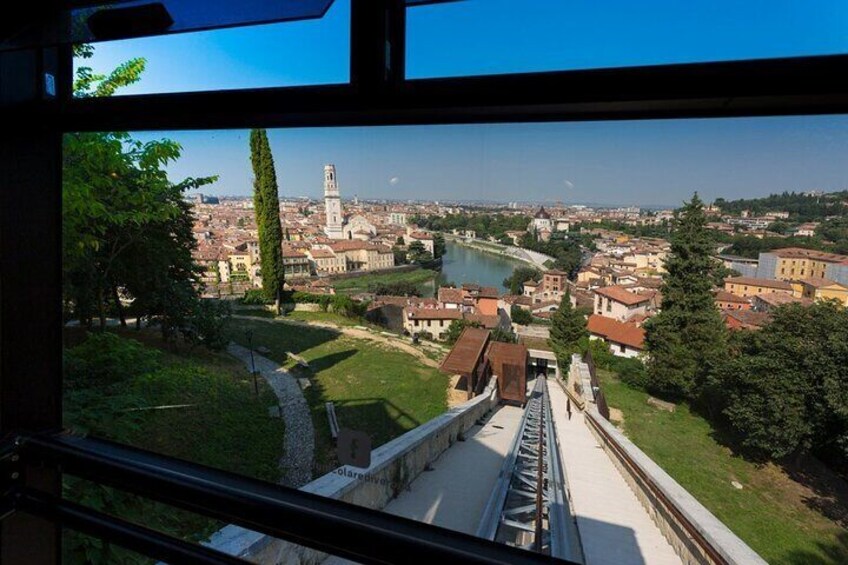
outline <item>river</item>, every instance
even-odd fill
[[[440,284],[451,282],[459,286],[463,283],[476,283],[482,286],[491,286],[497,288],[500,294],[506,290],[502,283],[504,279],[510,276],[515,268],[526,264],[519,261],[483,252],[451,241],[446,241],[446,251],[442,259],[442,267],[441,274],[438,278]],[[430,283],[423,286],[425,295],[431,295],[435,288],[435,283]]]

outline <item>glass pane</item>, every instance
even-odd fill
[[[848,4],[835,0],[797,2],[792,0],[735,2],[731,0],[682,2],[675,0],[656,0],[649,2],[607,2],[547,0],[516,2],[509,0],[470,0],[459,2],[409,8],[407,12],[407,77],[418,78],[566,70],[847,53],[848,49]]]
[[[350,0],[335,1],[321,19],[133,39],[92,44],[93,55],[85,57],[80,49],[74,62],[77,70],[88,66],[94,75],[109,74],[122,63],[143,59],[143,70],[138,81],[117,91],[115,95],[144,94],[344,83],[349,80]],[[128,69],[133,73],[140,65],[134,64]],[[95,82],[91,90],[95,92]]]
[[[764,447],[747,423],[783,430],[786,415],[767,408],[791,392],[822,411],[820,382],[843,374],[848,310],[848,168],[848,116],[387,127],[68,134],[64,177],[65,371],[65,414],[69,428],[509,544],[529,544],[527,533],[537,502],[519,504],[540,483],[519,479],[538,476],[538,431],[546,421],[543,475],[545,528],[559,522],[567,556],[586,562],[674,562],[676,541],[668,539],[633,493],[609,443],[659,466],[712,517],[771,562],[845,557],[838,515],[798,491],[827,492],[847,456],[834,448],[831,428],[777,437]],[[126,517],[216,545],[263,552],[258,562],[278,562],[295,550],[283,542],[127,500]],[[810,475],[783,468],[780,452],[803,445],[821,462],[800,463]],[[689,315],[679,304],[698,310],[691,322],[710,331],[686,332],[664,326]],[[72,500],[104,496],[70,480],[66,492]],[[497,527],[503,510],[511,510],[508,529]],[[714,416],[697,408],[709,399]],[[802,354],[814,347],[815,366]]]

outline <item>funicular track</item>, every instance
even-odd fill
[[[522,421],[512,447],[505,460],[496,485],[484,511],[477,533],[481,537],[575,562],[584,562],[576,525],[568,507],[567,492],[551,410],[545,377],[539,377],[527,403]]]

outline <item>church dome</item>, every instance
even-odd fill
[[[548,219],[548,221],[551,217],[547,211],[543,208],[543,205],[535,215],[535,219]]]

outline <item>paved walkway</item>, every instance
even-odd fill
[[[385,512],[470,534],[475,534],[487,502],[494,488],[505,457],[510,448],[521,421],[523,410],[517,407],[502,406],[481,426],[476,425],[469,430],[464,441],[455,443],[433,463],[432,469],[423,473],[411,483],[409,490],[403,492],[386,506]]]
[[[620,565],[663,564],[678,564],[682,562],[589,429],[581,412],[572,404],[573,415],[570,421],[566,413],[566,393],[550,378],[548,389],[563,463],[587,565],[616,563]]]
[[[273,361],[253,352],[256,369],[271,387],[278,398],[281,415],[285,425],[284,449],[280,464],[284,474],[279,483],[294,488],[298,488],[311,481],[314,456],[314,430],[309,408],[296,378]],[[251,359],[250,350],[232,342],[228,347],[228,352],[245,363],[246,367],[251,371]]]

